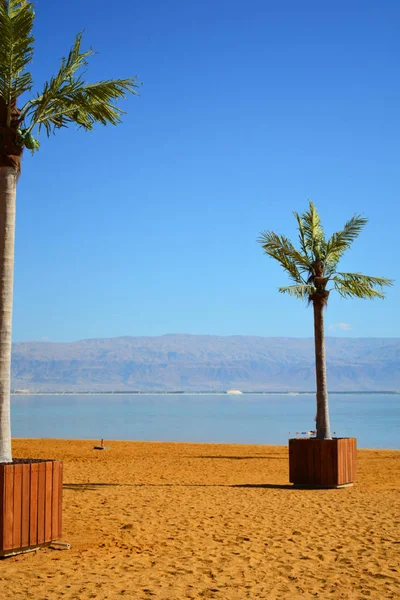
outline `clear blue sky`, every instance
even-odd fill
[[[94,337],[175,333],[280,336],[312,336],[312,310],[298,301],[278,294],[277,287],[288,283],[280,268],[264,255],[255,240],[263,228],[296,236],[292,210],[303,211],[309,197],[315,201],[329,233],[338,228],[353,214],[363,212],[371,221],[344,261],[341,268],[400,279],[399,253],[400,187],[400,40],[399,33],[400,5],[397,1],[339,0],[335,2],[284,0],[122,1],[117,6],[103,0],[38,1],[36,5],[36,57],[32,69],[38,87],[55,71],[78,31],[85,29],[84,43],[100,53],[90,62],[88,80],[138,75],[143,84],[140,97],[122,103],[128,113],[118,128],[98,128],[95,132],[61,131],[48,140],[43,135],[41,153],[25,155],[18,193],[14,327],[14,339],[65,341]],[[400,336],[399,282],[384,301],[340,300],[332,295],[326,317],[329,335]]]

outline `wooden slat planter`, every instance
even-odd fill
[[[0,558],[34,549],[60,539],[62,532],[62,499],[63,463],[59,461],[34,459],[14,459],[13,463],[7,464],[0,464]]]
[[[335,438],[330,440],[306,439],[295,439],[289,439],[289,479],[291,483],[301,486],[318,487],[337,487],[351,485],[356,479],[356,438]]]

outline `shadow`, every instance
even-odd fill
[[[206,455],[202,456],[187,456],[187,458],[206,459],[241,460],[245,460],[262,459],[269,460],[273,459],[278,460],[287,460],[287,456],[264,455],[260,456],[232,456],[210,455]]]
[[[266,489],[291,489],[289,490],[297,489],[292,485],[294,484],[235,484],[228,487],[237,488],[245,488]]]
[[[134,484],[126,483],[83,483],[81,484],[65,483],[62,488],[77,491],[81,491],[96,490],[111,487],[189,487],[214,487],[237,488],[269,489],[295,489],[294,485],[288,484],[194,484],[164,483],[160,484],[154,483],[138,483]]]
[[[384,461],[393,460],[398,460],[400,454],[397,454],[393,456],[389,455],[381,456],[366,456],[368,457],[361,456],[357,456],[357,461],[358,459],[361,463],[362,460],[367,460],[368,462],[374,460],[386,460]],[[380,450],[380,452],[397,453],[399,453],[399,450]],[[373,452],[373,450],[368,450],[369,452]],[[363,450],[365,449],[360,449]]]
[[[63,484],[63,489],[67,489],[79,491],[90,490],[95,490],[100,488],[111,487],[117,487],[133,485],[135,484],[106,483],[84,483],[80,484],[68,483]]]

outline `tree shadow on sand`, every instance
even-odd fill
[[[270,489],[295,489],[293,485],[289,484],[210,484],[188,484],[170,483],[172,484],[164,483],[160,484],[154,483],[138,483],[134,484],[128,483],[65,483],[62,489],[77,491],[92,491],[102,489],[109,487],[213,487],[236,488]]]
[[[266,455],[246,456],[239,456],[225,455],[227,456],[219,455],[205,455],[193,456],[187,455],[187,458],[204,459],[213,459],[236,460],[251,460],[255,459],[276,460],[287,460],[287,456]]]

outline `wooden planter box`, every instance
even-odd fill
[[[318,487],[338,487],[351,485],[356,479],[356,438],[335,438],[330,440],[308,439],[289,439],[289,479],[291,483],[301,486]]]
[[[59,461],[34,459],[14,459],[13,463],[7,464],[0,464],[0,558],[41,547],[59,539],[62,534],[62,499],[63,463]]]

